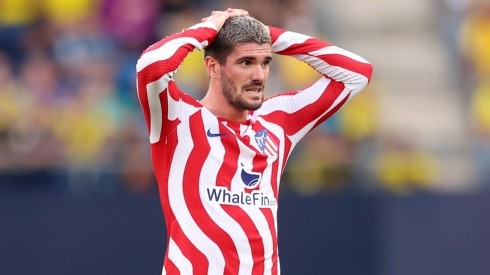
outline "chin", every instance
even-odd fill
[[[253,111],[259,109],[262,105],[264,100],[262,99],[264,98],[252,99],[246,99],[242,98],[232,102],[233,105],[238,108],[244,110]]]
[[[262,106],[262,102],[258,102],[260,103],[250,104],[249,103],[249,107],[248,109],[253,111],[258,109]]]

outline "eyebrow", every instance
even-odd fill
[[[235,61],[239,63],[240,62],[250,60],[256,61],[255,60],[259,59],[258,57],[254,56],[244,56],[239,58]],[[272,56],[269,56],[265,57],[264,61],[270,61],[272,60]]]

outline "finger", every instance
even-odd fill
[[[246,11],[246,10],[238,8],[229,8],[225,11]]]
[[[248,11],[241,9],[228,8],[226,11],[228,13],[246,14],[248,14]]]
[[[233,16],[247,16],[248,14],[248,12],[247,11],[233,10],[234,11],[229,11],[228,14],[230,17]]]

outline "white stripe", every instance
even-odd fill
[[[315,56],[333,54],[337,54],[342,55],[359,62],[364,63],[369,63],[369,62],[360,56],[347,50],[341,48],[336,46],[328,46],[323,48],[310,52],[310,54]]]
[[[190,37],[181,37],[174,39],[167,42],[160,47],[155,49],[151,51],[145,52],[138,61],[136,67],[138,73],[149,65],[157,61],[165,60],[171,57],[176,53],[178,49],[184,45],[189,44],[194,45],[197,49],[201,50],[208,45],[208,41],[199,42],[197,39]]]
[[[270,274],[272,269],[272,257],[274,250],[272,237],[272,233],[270,231],[268,223],[264,215],[260,209],[255,207],[241,206],[239,207],[248,215],[261,236],[264,248],[264,258],[266,259],[264,263],[264,274]],[[241,142],[238,142],[240,150],[239,162],[243,159],[251,160],[255,154],[253,151]],[[232,190],[241,191],[244,189],[240,174],[241,170],[237,170],[233,178]],[[260,190],[268,195],[272,196],[273,194],[270,182],[261,183]],[[272,167],[270,166],[262,173],[262,178],[270,177]],[[273,213],[277,212],[277,205],[270,208]],[[247,162],[243,164],[247,167]]]
[[[261,117],[258,119],[263,126],[271,131],[275,135],[278,140],[278,145],[277,152],[282,152],[282,154],[277,153],[277,165],[278,172],[276,176],[276,181],[278,185],[276,190],[279,190],[281,177],[282,173],[282,169],[284,162],[289,156],[290,152],[286,152],[285,149],[284,130],[281,126],[277,125],[277,124],[266,121]],[[264,176],[272,179],[272,164],[276,159],[274,158],[268,158],[267,162],[270,169],[266,169]],[[276,229],[276,237],[277,235],[277,211],[272,211],[274,219],[274,225]],[[294,148],[295,144],[293,143],[290,149],[291,150]]]
[[[266,148],[267,148],[273,153],[277,154],[277,147],[275,143],[269,138],[268,137],[266,144]]]
[[[311,38],[311,37],[306,35],[288,31],[286,31],[279,36],[273,44],[272,47],[273,52],[277,52],[282,51],[288,48],[292,45],[297,44],[301,44],[305,42],[307,40]]]
[[[179,154],[175,154],[171,162],[172,166],[170,166],[168,191],[172,195],[168,197],[171,210],[175,213],[175,217],[183,232],[192,244],[205,255],[209,263],[209,274],[223,274],[225,261],[220,249],[200,228],[197,223],[193,218],[186,203],[183,191],[183,176],[189,156],[194,146],[193,140],[189,138],[184,142],[178,142],[174,152],[179,152]],[[190,137],[190,129],[187,120],[179,125],[177,129],[177,135],[180,137]]]
[[[269,114],[279,109],[289,114],[296,112],[302,109],[306,106],[315,102],[320,98],[324,91],[331,81],[330,79],[326,78],[321,78],[312,85],[301,92],[293,95],[280,95],[269,99],[263,103],[262,107],[255,112],[260,116]]]
[[[197,29],[202,27],[209,28],[216,30],[217,30],[217,28],[215,24],[211,22],[207,21],[209,22],[202,22],[194,25],[188,28],[189,29]]]
[[[194,38],[190,37],[181,37],[169,41],[158,48],[148,52],[144,53],[137,63],[136,67],[138,72],[140,71],[150,64],[155,62],[155,61],[168,59],[169,57],[173,56],[180,46],[187,44],[193,45],[200,50],[201,50],[208,45],[208,41],[204,41],[201,43]],[[203,22],[192,26],[187,29],[209,28],[217,30],[216,24],[209,22]]]
[[[221,229],[228,233],[236,247],[240,264],[238,274],[251,274],[253,266],[253,260],[250,245],[246,234],[241,225],[225,211],[223,209],[220,205],[216,204],[203,203],[204,207],[211,218]],[[208,201],[206,190],[207,186],[215,186],[218,179],[217,176],[221,166],[221,163],[217,163],[217,159],[221,162],[224,161],[225,150],[220,137],[207,138],[211,148],[212,148],[211,157],[207,158],[203,166],[203,170],[207,173],[202,173],[199,180],[201,183],[200,197],[203,202]],[[210,126],[212,130],[219,129],[219,124],[215,116],[210,113],[210,112],[203,110],[204,121],[206,121],[206,131]],[[233,136],[228,136],[224,138],[236,138]]]
[[[264,248],[264,259],[265,257],[264,266],[264,274],[271,274],[272,269],[273,265],[272,261],[272,257],[274,250],[272,236],[266,219],[260,209],[255,207],[251,207],[241,206],[244,212],[246,212],[257,229],[262,239],[263,244]],[[271,208],[272,213],[276,212],[276,208]],[[265,191],[262,188],[261,191]]]
[[[339,66],[333,66],[327,63],[323,60],[317,57],[308,55],[295,55],[294,57],[309,64],[322,74],[330,78],[343,83],[346,88],[353,92],[354,95],[363,89],[368,83],[368,78],[361,74],[351,71]]]
[[[277,151],[276,153],[274,149],[269,146],[266,146],[265,150],[268,156],[273,156],[277,154]]]
[[[174,264],[177,268],[179,270],[180,274],[193,274],[193,267],[191,262],[187,259],[178,246],[173,240],[172,238],[169,239],[168,250],[168,257]],[[164,274],[165,270],[166,269],[163,269],[162,274]]]
[[[155,143],[160,140],[161,132],[163,125],[162,116],[163,118],[162,108],[159,95],[164,91],[167,91],[167,104],[166,108],[168,120],[173,121],[177,119],[185,119],[199,110],[199,109],[189,104],[184,103],[180,98],[176,101],[169,95],[168,86],[167,86],[170,79],[164,76],[158,80],[147,85],[147,94],[149,102],[150,120],[150,143]]]
[[[359,73],[353,72],[342,67],[337,66],[333,66],[321,59],[314,56],[333,54],[338,54],[359,62],[369,64],[368,61],[356,54],[336,46],[327,46],[320,49],[307,53],[309,54],[293,55],[297,59],[307,63],[313,67],[319,72],[328,77],[340,82],[343,82],[348,89],[352,91],[353,95],[357,94],[361,90],[368,84],[368,78]],[[293,32],[283,32],[278,38],[272,46],[274,52],[282,51],[294,45],[303,43],[311,37],[309,36]]]
[[[167,87],[169,80],[168,76],[164,74],[164,76],[157,80],[146,85],[150,117],[150,143],[155,143],[159,141],[162,128],[162,108],[159,96]]]
[[[330,82],[330,79],[326,78],[320,78],[319,80],[309,87],[302,91],[294,95],[277,96],[264,102],[261,109],[259,109],[260,115],[271,113],[277,109],[277,106],[283,106],[279,109],[282,109],[289,114],[291,114],[300,110],[318,100]],[[303,128],[292,136],[291,139],[294,145],[311,130],[318,120],[324,115],[334,108],[348,96],[352,92],[345,88],[335,100],[332,105],[313,121],[309,123]]]

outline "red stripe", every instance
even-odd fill
[[[354,72],[362,74],[370,80],[372,75],[373,69],[372,65],[367,63],[360,62],[348,57],[341,54],[324,54],[326,55],[315,56],[334,66],[339,66],[345,68]],[[277,54],[293,56],[291,55],[302,55],[310,53],[326,47],[332,46],[332,44],[314,37],[312,37],[301,43],[289,45],[286,49],[276,52]],[[286,31],[276,28],[270,27],[272,40],[274,44],[279,37]]]
[[[350,94],[348,94],[343,100],[327,113],[318,120],[314,126],[315,127],[316,127],[334,114],[347,102],[350,96]]]
[[[285,158],[283,162],[283,164],[280,171],[281,174],[284,170],[286,166],[288,158],[287,160],[286,158],[288,155],[289,157],[292,149],[292,143],[290,139],[286,138],[284,140],[284,149],[283,154],[282,154]],[[277,198],[279,199],[278,195]],[[278,176],[274,177],[277,178],[277,177]],[[276,173],[278,172],[277,170]]]
[[[223,205],[222,207],[227,214],[240,224],[246,235],[251,249],[252,257],[254,263],[252,271],[253,274],[264,274],[264,251],[262,239],[255,225],[247,213],[237,206]],[[224,158],[224,162],[217,175],[217,185],[226,187],[231,189],[231,183],[236,170],[240,168],[238,167],[239,155],[239,146],[236,138],[227,138],[226,136],[222,138],[223,145],[229,150],[226,150]],[[223,134],[227,128],[220,124],[220,130]]]
[[[145,84],[138,81],[138,93],[140,104],[142,108],[146,123],[148,131],[148,135],[150,132],[150,124],[151,126],[150,119],[149,104],[147,94],[146,86]]]
[[[170,229],[169,222],[174,218],[169,204],[168,197],[168,174],[170,161],[173,157],[175,149],[175,147],[170,144],[166,144],[161,141],[151,145],[151,151],[152,163],[154,168],[155,174],[157,180],[160,198],[162,209],[166,218],[166,227]],[[175,134],[170,141],[175,140],[174,144],[177,142],[177,138]],[[167,242],[168,242],[170,234],[169,230],[167,230]]]
[[[272,274],[278,274],[278,243],[275,225],[275,221],[273,213],[271,209],[265,208],[261,210],[268,224],[269,230],[271,234],[273,251],[272,260]],[[278,203],[278,192],[279,188],[277,180],[278,170],[278,163],[277,161],[272,164],[272,168],[270,182],[271,187],[273,191],[273,195]],[[279,138],[270,131],[268,131],[267,138],[267,143],[275,144],[276,148],[273,153],[277,154],[279,149]],[[259,124],[263,127],[260,122],[256,122]]]
[[[275,43],[278,38],[281,34],[285,32],[285,30],[278,28],[270,26],[269,27],[272,43]]]
[[[168,167],[169,163],[168,159],[173,157],[174,153],[174,147],[166,147],[164,142],[158,142],[151,145],[151,152],[152,162],[157,180],[160,198],[161,206],[165,217],[165,221],[167,230],[167,234],[166,239],[168,245],[169,241],[171,230],[169,230],[172,219],[176,220],[171,211],[168,199],[168,188],[167,184],[168,176]],[[166,251],[164,258],[164,265],[166,269],[168,274],[172,274],[167,266],[167,262],[169,262],[168,255],[168,248]]]
[[[233,134],[233,136],[223,136],[221,139],[224,148],[226,148],[225,153],[223,160],[223,164],[218,171],[216,181],[216,185],[225,187],[231,190],[231,183],[234,175],[238,168],[238,164],[239,150],[236,138]],[[229,132],[229,129],[225,127],[221,122],[219,128],[220,133],[225,133]]]
[[[283,111],[277,111],[266,116],[266,120],[277,121],[278,118],[287,117],[288,124],[282,125],[284,132],[288,135],[294,135],[303,128],[308,122],[313,121],[319,117],[325,110],[329,109],[344,89],[343,83],[337,82],[332,80],[325,89],[319,98],[312,104],[306,106],[290,114]],[[328,116],[324,116],[321,120],[322,122],[335,113],[336,112],[329,112]],[[336,106],[335,111],[339,109]],[[308,91],[302,90],[303,93]]]
[[[273,153],[277,154],[279,149],[279,137],[275,136],[273,132],[268,130],[267,137],[267,142],[269,142],[275,144],[276,148]],[[276,200],[278,199],[278,194],[277,177],[273,176],[272,176],[270,180],[271,180],[270,184],[271,184]],[[272,119],[276,116],[272,115],[267,115],[269,116],[263,117],[265,120],[275,124],[278,124],[274,121],[278,121],[279,120],[274,120]],[[277,173],[277,161],[272,164],[273,173],[275,169]],[[255,122],[259,125],[258,128],[264,128],[266,129],[259,121]],[[264,170],[260,171],[261,172]]]
[[[368,82],[371,79],[373,68],[372,64],[357,61],[345,55],[332,53],[333,54],[326,54],[315,56],[321,59],[330,65],[334,66],[338,66],[344,68],[353,72],[361,74],[368,78]],[[301,55],[313,52],[326,47],[333,45],[317,38],[311,37],[313,38],[308,39],[303,43],[290,45],[290,46],[282,51],[277,52],[277,54],[293,56],[291,55]]]
[[[277,149],[278,151],[277,144],[275,144],[268,138],[266,142],[265,148],[269,154],[270,155],[277,155]]]
[[[164,265],[165,270],[167,275],[180,275],[180,272],[177,267],[171,260],[167,258],[167,260]]]
[[[267,217],[268,225],[272,235],[273,247],[274,251],[272,257],[272,274],[277,275],[278,273],[279,256],[278,253],[278,240],[276,232],[275,224],[275,220],[273,214],[269,208],[269,212],[266,217]],[[284,165],[279,173],[279,162],[276,160],[272,166],[271,179],[271,188],[272,186],[274,196],[276,199],[277,204],[279,204],[279,191],[278,174],[282,173],[282,169],[284,169]],[[279,150],[279,138],[271,134],[271,140],[276,140],[277,150]],[[285,140],[285,145],[283,146],[289,150],[290,146],[288,146],[288,142],[289,141]],[[282,155],[285,156],[289,155],[286,150]],[[286,161],[284,161],[285,166]]]
[[[146,49],[143,53],[144,54],[150,51],[152,51],[159,48],[163,46],[168,42],[182,37],[191,37],[196,39],[201,43],[206,40],[212,40],[216,34],[218,32],[217,31],[211,28],[203,27],[199,27],[201,28],[193,29],[187,29],[182,32],[173,34],[170,36],[166,37],[155,43]]]
[[[249,242],[252,254],[253,264],[252,274],[264,274],[264,248],[263,241],[257,228],[252,220],[245,211],[243,211],[240,207],[231,205],[222,205],[223,209],[240,224],[243,229],[244,230]]]
[[[277,249],[278,247],[276,230],[274,221],[275,221],[273,214],[271,210],[272,209],[261,209],[261,210],[267,221],[269,229],[271,233],[273,251],[272,260],[272,274],[278,274],[278,265],[277,267],[278,261],[278,253]]]
[[[275,220],[271,209],[260,209],[268,225],[272,240],[273,249],[274,249],[272,257],[273,269],[276,268],[277,269],[277,253],[276,249],[277,243],[276,232],[274,224]],[[263,173],[267,166],[267,160],[270,155],[258,154],[254,158],[254,171],[259,173]],[[276,145],[279,143],[277,137],[274,136],[271,131],[267,130],[267,143],[275,143]],[[277,182],[275,177],[271,177],[270,180],[271,180],[270,184],[272,188],[274,196],[277,201]],[[258,269],[254,269],[252,274],[260,275],[266,272]],[[260,122],[256,122],[254,128],[259,129],[265,128]],[[277,163],[273,163],[273,167],[277,167]],[[263,262],[265,260],[265,256],[263,253],[264,257],[261,261]],[[260,189],[258,185],[256,189]],[[261,247],[263,249],[263,241]],[[264,267],[265,270],[265,264]]]
[[[149,83],[153,82],[159,79],[166,74],[175,71],[181,65],[182,61],[194,48],[192,45],[186,44],[179,48],[172,56],[165,60],[156,60],[152,63],[145,67],[145,68],[138,72],[138,81],[145,85]]]
[[[174,222],[172,224],[176,226],[170,227],[172,238],[180,249],[183,255],[191,262],[193,269],[193,274],[208,274],[209,262],[204,254],[200,250],[196,248],[183,232],[180,226],[175,219],[175,217],[172,217]]]
[[[225,259],[225,273],[230,274],[234,274],[238,273],[239,267],[239,261],[237,249],[231,237],[221,227],[216,224],[206,211],[199,195],[200,191],[199,187],[200,183],[199,179],[202,172],[203,165],[211,149],[207,141],[206,135],[206,131],[203,124],[201,113],[199,112],[189,118],[189,122],[192,126],[191,133],[192,140],[194,141],[194,146],[187,161],[191,165],[186,165],[184,172],[184,185],[183,190],[185,199],[191,215],[196,223],[201,229],[220,249]]]
[[[322,55],[319,55],[315,57],[322,59],[330,65],[342,67],[348,70],[356,73],[361,74],[369,79],[372,74],[373,68],[371,64],[360,62],[350,58],[350,57],[340,54],[326,54]]]
[[[208,262],[204,254],[201,253],[188,239],[183,233],[181,227],[178,223],[169,202],[169,195],[168,185],[170,165],[175,153],[175,148],[178,142],[178,138],[175,131],[171,136],[166,137],[166,142],[161,141],[152,145],[152,160],[158,183],[161,203],[165,218],[167,230],[167,245],[169,242],[169,237],[171,236],[186,258],[190,259],[194,269],[197,265],[207,271]],[[169,261],[167,252],[165,256],[164,265]]]
[[[278,161],[276,161],[275,163],[274,161],[272,168],[271,181],[271,185],[273,190],[274,196],[276,198],[276,202],[278,200],[279,190],[278,182],[277,181],[278,165]],[[276,155],[278,153],[279,149],[280,141],[279,143],[279,138],[272,133],[273,132],[269,132],[268,138],[270,138],[271,142],[272,142],[276,145],[277,149],[275,151]]]
[[[148,92],[146,86],[148,82],[148,78],[152,79],[152,77],[147,76],[147,72],[150,72],[146,70],[138,73],[138,94],[141,106],[145,117],[148,133],[150,133],[151,127],[151,116],[149,106]],[[167,98],[168,94],[174,91],[173,89],[167,90],[162,91],[159,95],[160,103],[162,114],[162,131],[168,130],[167,124],[168,125],[167,113],[168,100]],[[157,90],[152,92],[158,92]]]
[[[312,37],[303,42],[305,43],[293,44],[291,45],[287,48],[281,51],[277,52],[279,54],[292,56],[290,55],[305,54],[318,50],[325,47],[331,46],[332,45],[324,41]]]
[[[162,206],[165,218],[167,230],[167,245],[169,242],[169,237],[171,236],[176,244],[181,250],[185,257],[189,259],[193,258],[195,259],[199,259],[200,266],[206,266],[208,265],[206,257],[197,249],[193,245],[185,236],[182,232],[182,230],[176,219],[168,199],[168,174],[170,170],[170,164],[175,152],[175,147],[179,139],[174,131],[174,134],[166,139],[167,142],[159,142],[153,145],[152,148],[153,163],[159,186],[160,196]],[[164,263],[165,267],[169,261],[168,254],[168,249],[165,258]],[[192,266],[196,266],[194,262]],[[174,271],[178,271],[176,268]],[[174,274],[179,274],[178,272]]]

